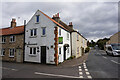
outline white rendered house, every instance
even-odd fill
[[[42,11],[38,10],[36,12],[27,24],[26,23],[25,30],[25,46],[24,61],[27,62],[33,62],[49,64],[55,64],[57,65],[65,60],[71,56],[71,50],[70,37],[70,33],[68,29],[67,29],[56,21],[45,14]],[[56,14],[58,15],[53,16],[58,18],[59,16],[59,14]]]

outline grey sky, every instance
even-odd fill
[[[7,2],[2,4],[2,27],[6,27],[10,26],[11,17],[12,18],[16,18],[17,20],[17,25],[23,25],[23,20],[27,20],[27,23],[33,15],[38,9],[40,10],[49,16],[52,17],[52,15],[58,12],[60,13],[60,16],[61,20],[67,24],[72,21],[75,29],[78,29],[81,34],[89,40],[94,39],[92,40],[96,40],[95,41],[100,38],[109,37],[118,31],[118,3],[116,2],[108,2],[104,3],[104,2],[99,3],[95,2],[81,2],[73,3],[64,2],[66,3],[50,2],[45,2],[47,3],[39,2],[12,2]],[[18,18],[19,17],[21,18]]]

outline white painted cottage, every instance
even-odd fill
[[[44,64],[55,64],[57,65],[65,60],[71,56],[71,52],[70,35],[70,31],[58,22],[48,16],[41,11],[39,10],[37,10],[37,11],[26,25],[25,28],[25,50],[24,61],[27,62],[46,63]],[[59,18],[59,14],[57,14],[52,17],[56,18]]]

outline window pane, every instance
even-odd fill
[[[37,31],[38,30],[34,29],[34,36],[37,35]]]
[[[46,30],[45,32],[46,28],[42,28],[42,33],[43,31],[42,35],[45,35],[46,34]]]
[[[31,36],[33,36],[33,30],[31,30]]]
[[[36,54],[36,48],[33,48],[34,50],[33,54]]]
[[[13,36],[13,41],[15,41],[15,36]]]
[[[59,48],[59,54],[61,54],[61,48]]]
[[[59,29],[59,35],[61,35],[61,29]]]
[[[32,48],[30,48],[30,54],[32,54]]]
[[[3,49],[3,55],[5,55],[5,49]]]
[[[36,18],[36,22],[39,22],[39,15],[37,15]]]

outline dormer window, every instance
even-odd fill
[[[39,15],[36,15],[36,22],[39,23]]]

